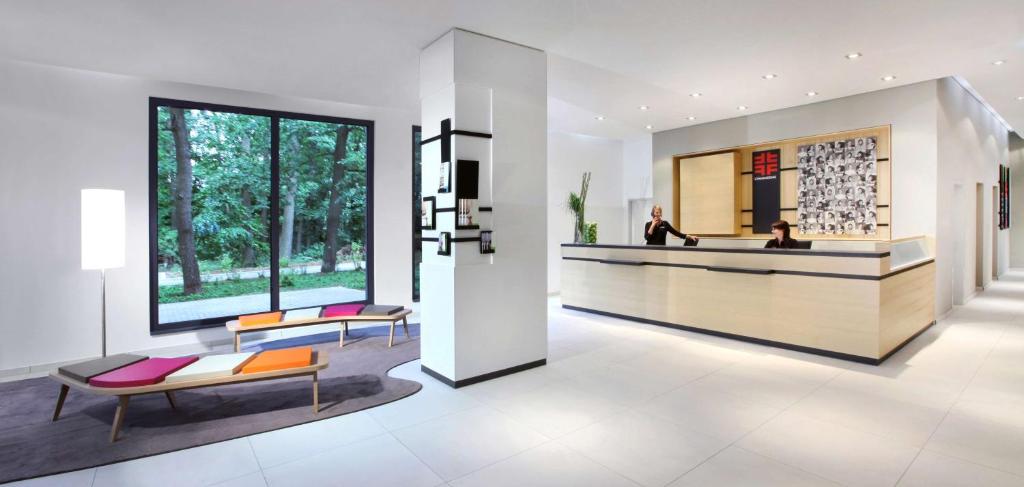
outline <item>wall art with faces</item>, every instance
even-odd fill
[[[875,235],[877,231],[877,198],[878,184],[877,137],[857,137],[797,146],[798,194],[798,233],[805,234],[846,235]]]

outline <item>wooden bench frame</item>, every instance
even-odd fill
[[[399,320],[402,322],[407,339],[411,338],[409,333],[407,317],[412,313],[412,309],[404,308],[400,311],[389,315],[358,315],[306,318],[262,324],[242,326],[236,319],[226,322],[226,329],[234,335],[234,352],[241,352],[241,335],[245,333],[266,331],[296,327],[333,323],[338,323],[343,325],[340,335],[339,347],[344,347],[344,338],[348,333],[348,322],[390,322],[388,347],[393,346],[395,326]]]
[[[314,351],[311,365],[293,368],[247,374],[240,373],[229,376],[168,383],[164,382],[151,385],[119,388],[96,387],[55,372],[49,376],[62,384],[52,420],[57,421],[70,388],[73,387],[79,390],[90,393],[118,397],[118,404],[111,427],[110,442],[116,442],[121,428],[130,397],[137,395],[163,392],[167,398],[172,409],[177,409],[174,392],[184,390],[232,384],[306,376],[312,376],[313,408],[314,415],[319,412],[319,397],[318,392],[319,372],[328,366],[328,355]]]

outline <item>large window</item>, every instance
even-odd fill
[[[412,163],[413,167],[412,194],[413,209],[412,222],[412,276],[413,302],[420,302],[420,264],[422,260],[422,220],[421,216],[422,206],[422,188],[421,137],[421,127],[413,125],[412,144]]]
[[[339,303],[372,301],[372,207],[372,122],[152,98],[150,102],[150,176],[151,332],[156,333],[220,325],[241,314],[311,307]]]

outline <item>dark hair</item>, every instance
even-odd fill
[[[771,226],[772,229],[778,229],[783,231],[783,240],[790,240],[790,226],[788,222],[784,220],[779,220],[772,223]]]

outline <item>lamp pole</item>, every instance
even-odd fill
[[[100,269],[101,273],[101,333],[102,337],[101,348],[102,357],[107,357],[106,334],[106,310],[105,287],[105,269]]]

